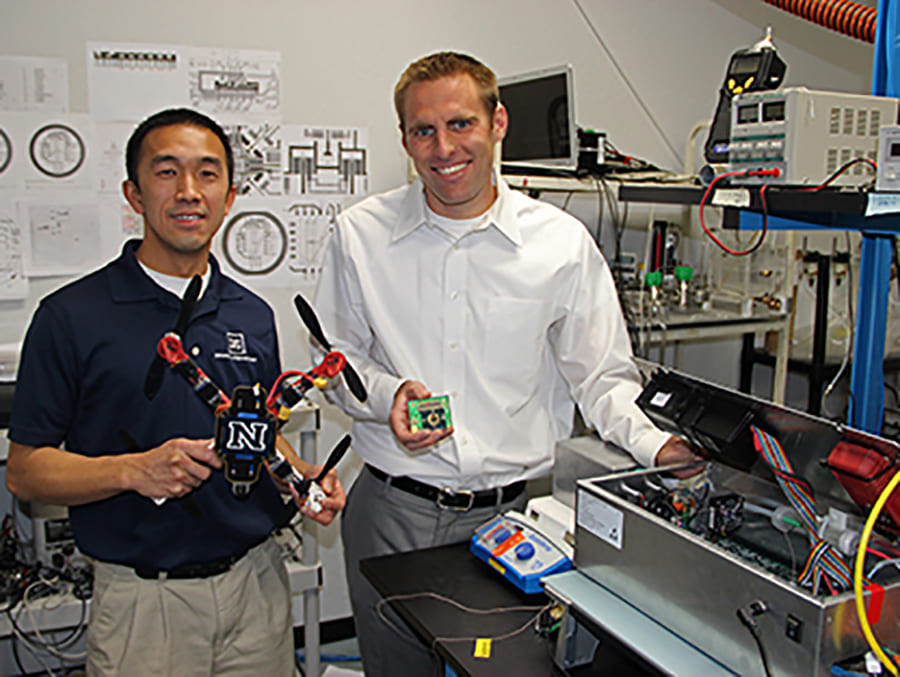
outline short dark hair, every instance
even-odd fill
[[[127,178],[139,187],[137,173],[142,143],[147,135],[153,130],[158,128],[176,125],[188,125],[210,130],[218,137],[224,148],[225,153],[229,186],[233,186],[234,164],[234,158],[229,138],[220,125],[204,114],[189,108],[173,108],[158,112],[145,119],[135,129],[128,140],[126,148],[126,162]]]
[[[457,52],[446,51],[435,53],[422,58],[410,64],[401,76],[394,89],[394,102],[401,129],[405,131],[404,108],[407,91],[411,85],[421,82],[437,80],[441,78],[464,74],[472,77],[479,91],[479,95],[489,116],[493,114],[499,102],[499,93],[496,75],[490,68],[472,56]]]

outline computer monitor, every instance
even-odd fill
[[[500,99],[509,113],[509,128],[502,145],[502,164],[573,169],[577,167],[578,153],[577,128],[575,123],[573,70],[571,65],[562,65],[498,79]]]

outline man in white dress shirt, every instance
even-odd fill
[[[342,524],[348,582],[366,675],[432,674],[438,668],[422,643],[397,631],[402,622],[386,623],[375,607],[378,595],[358,571],[359,559],[467,540],[477,527],[498,512],[525,506],[524,481],[551,473],[554,442],[570,435],[576,405],[604,439],[623,447],[645,466],[697,459],[687,444],[655,428],[634,403],[641,389],[610,269],[582,223],[555,207],[510,190],[493,167],[494,148],[507,132],[507,112],[499,100],[495,73],[470,56],[444,51],[410,64],[394,90],[403,144],[420,177],[412,184],[365,200],[342,213],[330,242],[315,300],[326,332],[361,373],[370,394],[364,405],[335,391],[332,397],[353,419],[354,446],[367,464],[349,494]],[[407,402],[433,395],[449,395],[452,429],[411,431]]]

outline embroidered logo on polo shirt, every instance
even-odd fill
[[[247,354],[247,345],[245,335],[241,332],[226,332],[225,336],[226,340],[227,352],[218,352],[214,353],[214,357],[218,359],[226,359],[234,361],[253,362],[257,362],[257,357]]]

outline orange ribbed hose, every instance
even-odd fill
[[[874,43],[875,37],[875,26],[877,18],[877,9],[863,5],[852,0],[762,0],[769,4],[835,31],[863,41]]]

